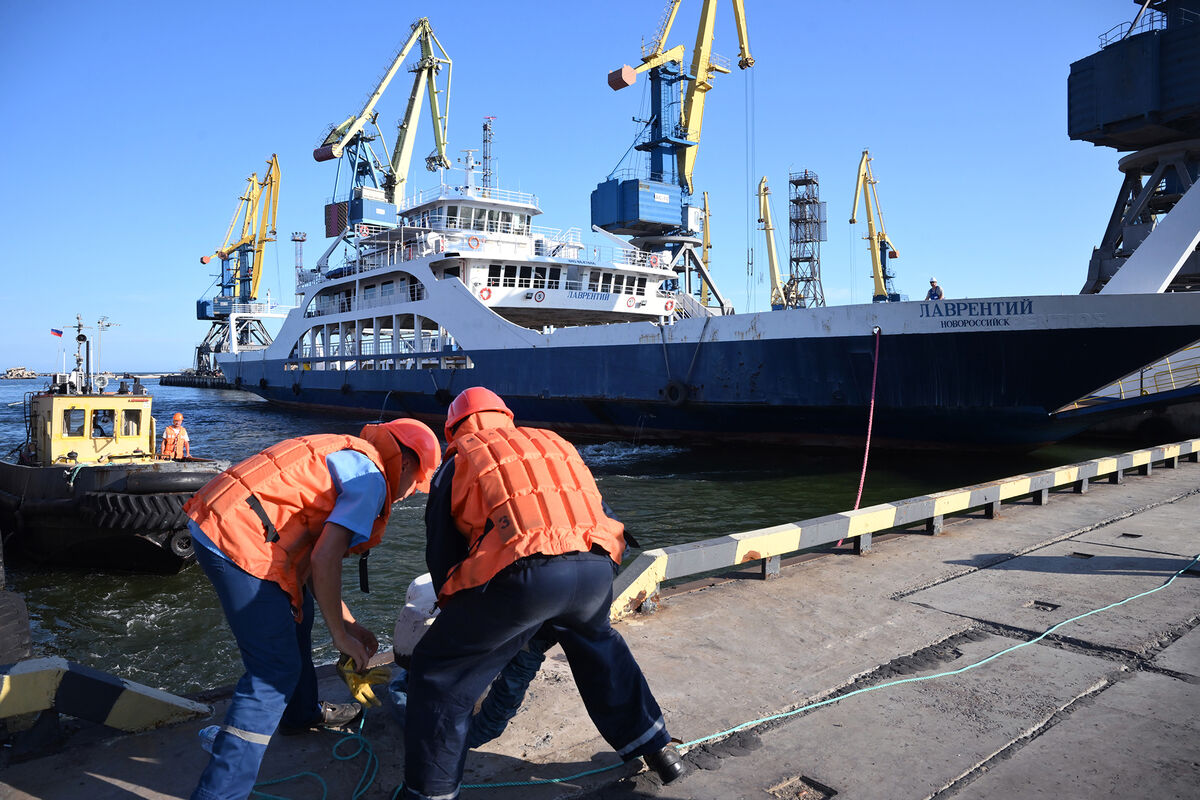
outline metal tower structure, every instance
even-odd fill
[[[1200,181],[1200,44],[1200,0],[1143,0],[1133,21],[1115,26],[1100,37],[1101,50],[1072,64],[1068,81],[1068,137],[1130,153],[1117,163],[1124,178],[1100,246],[1094,248],[1082,293],[1100,292],[1176,205]],[[1200,290],[1200,254],[1193,249],[1181,256],[1177,269],[1163,274],[1164,291]]]
[[[307,239],[307,232],[293,232],[291,239],[295,247],[295,266],[297,298],[297,303],[303,297],[299,290],[302,282],[304,268],[303,257],[303,247],[304,243]]]
[[[827,240],[827,224],[826,203],[819,199],[819,179],[815,172],[805,171],[789,173],[789,203],[790,277],[787,283],[787,294],[797,296],[796,307],[824,307],[825,303],[820,270],[820,243]]]
[[[493,128],[492,123],[495,118],[494,116],[485,116],[483,124],[482,169],[482,188],[492,188],[494,178],[492,149],[493,135]]]

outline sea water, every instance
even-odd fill
[[[607,501],[643,548],[661,547],[815,517],[853,508],[860,478],[863,452],[799,452],[791,449],[699,448],[607,442],[580,444],[579,451],[592,470]],[[9,589],[22,593],[30,611],[35,655],[59,656],[167,691],[183,693],[234,683],[242,672],[239,655],[210,583],[194,564],[171,577],[55,569],[5,561]],[[160,433],[175,412],[183,413],[193,455],[239,461],[282,439],[313,433],[357,433],[367,418],[289,411],[266,403],[247,393],[159,386],[156,380],[147,380]],[[1095,457],[1115,450],[1110,446],[1058,446],[1017,457],[872,453],[861,506],[896,500]],[[377,633],[385,650],[409,582],[424,570],[424,495],[416,495],[395,506],[384,541],[371,555],[370,595],[358,591],[357,559],[346,560],[343,595],[360,622]],[[7,456],[24,441],[23,395],[46,385],[45,379],[0,382],[0,456]],[[338,657],[321,622],[313,628],[317,663],[330,662]]]

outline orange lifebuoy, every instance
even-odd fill
[[[472,249],[478,249],[482,241],[476,236],[470,236],[467,241],[468,246]]]
[[[492,293],[490,288],[485,287],[479,291],[479,295],[481,299],[485,301],[490,299]]]
[[[674,300],[667,300],[664,305],[664,309],[667,313],[673,311],[674,305]]]
[[[652,254],[648,257],[647,261],[650,266],[654,267],[658,266],[659,260],[658,256],[656,254]]]

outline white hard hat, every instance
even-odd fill
[[[937,281],[936,277],[931,276],[929,280],[931,281],[929,282],[935,282]]]

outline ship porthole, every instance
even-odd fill
[[[298,383],[293,383],[292,387],[292,391],[294,395],[299,395],[301,391],[300,383],[296,382]]]
[[[676,407],[682,406],[688,400],[690,392],[686,384],[681,381],[673,380],[667,384],[663,391],[665,398],[669,405]]]

